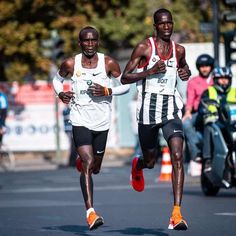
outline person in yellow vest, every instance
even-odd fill
[[[203,92],[198,110],[199,114],[198,120],[198,124],[201,124],[203,131],[203,140],[204,138],[203,147],[203,152],[204,172],[211,171],[212,146],[211,143],[213,133],[211,126],[215,122],[221,130],[225,141],[229,150],[226,162],[226,166],[224,171],[223,178],[222,182],[226,188],[229,188],[231,184],[230,182],[232,171],[229,165],[232,154],[233,147],[234,145],[232,137],[229,132],[227,125],[229,124],[230,118],[226,112],[225,107],[228,105],[236,104],[236,89],[231,86],[233,76],[230,67],[216,67],[213,71],[213,78],[214,84],[207,89]]]

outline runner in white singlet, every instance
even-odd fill
[[[73,138],[79,157],[76,162],[77,170],[81,172],[80,179],[80,183],[86,209],[86,216],[88,225],[90,230],[95,229],[104,223],[103,218],[96,213],[93,207],[93,183],[92,174],[98,174],[100,170],[105,150],[108,132],[110,125],[112,95],[120,95],[129,91],[129,85],[120,85],[115,87],[111,87],[111,79],[115,78],[119,81],[121,73],[119,65],[113,58],[97,52],[99,41],[99,35],[96,29],[92,27],[84,27],[79,34],[79,43],[82,53],[77,55],[73,58],[66,59],[60,67],[59,71],[53,80],[54,88],[60,99],[65,103],[71,106],[70,118],[72,125]],[[63,92],[63,82],[65,77],[70,78],[72,91]]]
[[[83,67],[81,63],[82,53],[75,56],[75,60],[74,71],[72,78],[71,77],[72,92],[74,92],[74,97],[71,103],[71,111],[70,118],[73,126],[84,126],[91,130],[98,131],[108,130],[110,126],[111,110],[111,96],[93,96],[88,89],[92,84],[96,83],[101,85],[105,87],[111,87],[111,80],[108,76],[105,69],[105,61],[104,54],[97,53],[98,58],[97,65],[95,68],[88,69]]]

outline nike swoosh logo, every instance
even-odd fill
[[[178,132],[182,132],[182,130],[174,130],[174,133]]]
[[[97,151],[97,154],[101,154],[104,153],[104,149],[103,151]]]
[[[102,73],[103,72],[98,72],[100,73],[94,73],[91,75],[96,76]]]

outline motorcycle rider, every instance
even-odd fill
[[[203,147],[203,171],[206,172],[211,171],[212,155],[212,139],[213,135],[212,124],[215,123],[221,130],[228,149],[229,150],[225,161],[225,166],[222,183],[228,189],[231,185],[231,177],[234,172],[234,168],[232,168],[232,153],[234,146],[234,142],[229,130],[228,126],[230,122],[230,118],[225,111],[225,106],[229,105],[236,104],[236,89],[231,86],[233,76],[230,67],[216,67],[213,71],[213,78],[214,84],[204,91],[202,95],[198,111],[197,123],[202,125],[203,129],[203,140],[204,138]]]

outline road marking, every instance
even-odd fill
[[[215,215],[226,216],[236,216],[236,212],[225,212],[221,213],[215,213]]]
[[[29,200],[1,200],[0,204],[0,208],[12,208],[31,207],[45,207],[70,206],[84,206],[84,203],[82,202],[68,202],[64,201],[40,200],[33,200],[27,199]]]
[[[26,193],[45,192],[64,192],[68,191],[72,192],[81,191],[79,187],[45,187],[43,188],[28,188],[10,189],[5,189],[0,190],[0,193]],[[98,186],[93,189],[96,191],[117,190],[132,190],[132,187],[129,185],[118,185],[114,186]],[[156,185],[158,184],[151,184],[145,186],[145,189],[164,188],[170,188],[170,184]]]

